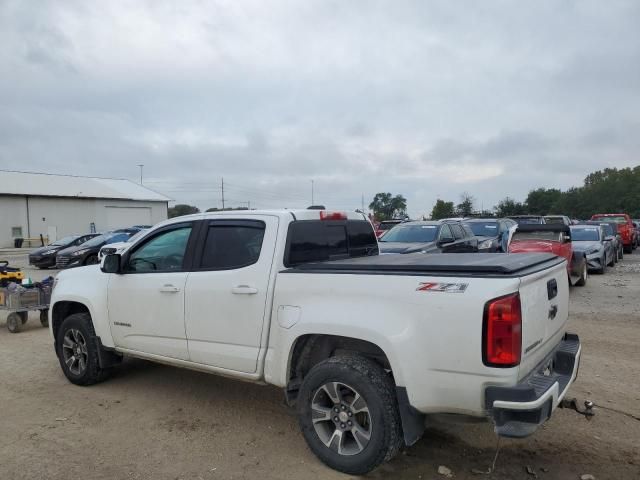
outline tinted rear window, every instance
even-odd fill
[[[369,222],[353,220],[345,221],[323,221],[312,220],[308,221],[295,221],[290,224],[288,233],[287,248],[285,255],[285,266],[289,267],[304,263],[378,254],[377,242],[373,228]]]

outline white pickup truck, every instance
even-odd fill
[[[530,434],[551,416],[577,375],[580,356],[579,337],[564,332],[569,310],[565,260],[549,254],[442,254],[380,255],[373,228],[362,214],[318,210],[213,212],[176,218],[157,225],[120,254],[106,256],[102,264],[59,273],[53,292],[49,318],[57,356],[65,376],[76,385],[89,385],[103,380],[124,355],[282,387],[290,405],[297,407],[302,432],[311,450],[329,466],[350,474],[364,474],[395,455],[401,446],[417,442],[431,413],[488,418],[499,435],[519,438]]]

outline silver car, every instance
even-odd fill
[[[600,273],[605,273],[607,266],[614,266],[617,254],[614,249],[612,242],[605,240],[606,234],[603,225],[578,225],[570,227],[571,231],[572,247],[574,251],[583,251],[586,257],[588,269]]]

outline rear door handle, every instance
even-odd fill
[[[163,293],[177,293],[181,290],[179,288],[173,285],[169,284],[166,284],[161,287],[160,287],[159,291]]]
[[[258,289],[247,285],[239,285],[232,288],[232,293],[235,294],[240,294],[251,295],[256,294],[258,293]]]

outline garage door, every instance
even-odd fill
[[[106,213],[107,229],[125,228],[135,225],[151,225],[151,207],[120,207],[106,206]]]

